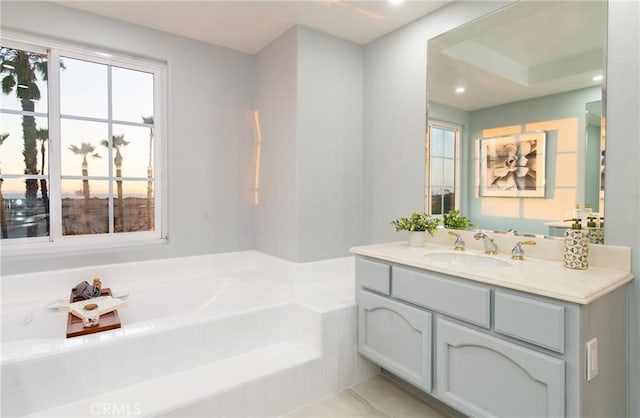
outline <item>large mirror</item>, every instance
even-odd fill
[[[561,236],[569,223],[563,220],[574,216],[576,205],[604,218],[604,97],[607,6],[605,1],[520,1],[466,25],[429,40],[427,74],[428,126],[426,148],[426,205],[428,213],[439,214],[458,208],[482,229]]]

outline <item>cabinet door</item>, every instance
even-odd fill
[[[432,387],[431,366],[431,353],[432,335],[431,314],[398,302],[364,291],[360,290],[358,302],[358,350],[361,354],[400,377],[429,393]]]
[[[440,399],[466,414],[476,417],[565,417],[564,365],[563,361],[499,339],[443,319],[438,317],[436,333],[437,343],[436,382],[437,394]]]

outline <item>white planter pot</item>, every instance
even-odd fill
[[[408,231],[408,242],[410,247],[420,247],[424,246],[426,237],[426,232],[424,231]]]

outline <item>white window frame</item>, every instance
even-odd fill
[[[461,139],[463,126],[458,124],[434,119],[428,121],[426,138],[425,143],[425,213],[432,215],[431,179],[431,136],[433,127],[455,131],[454,166],[454,209],[460,209],[460,179],[461,175],[460,162],[460,153]],[[433,215],[436,217],[442,217],[444,213]]]
[[[167,162],[166,141],[166,125],[167,85],[166,81],[167,63],[156,60],[129,56],[124,53],[103,50],[98,48],[84,47],[4,30],[0,42],[4,46],[31,51],[48,53],[48,115],[36,113],[36,116],[48,117],[49,147],[50,225],[49,236],[7,239],[0,240],[0,247],[3,255],[20,255],[57,252],[89,252],[112,248],[162,244],[167,243],[167,199],[166,187],[167,181],[164,168]],[[61,124],[60,101],[60,67],[50,63],[59,62],[60,56],[150,73],[154,75],[154,135],[153,139],[154,197],[154,231],[126,232],[113,233],[111,225],[109,233],[62,236],[61,200]],[[109,180],[114,178],[112,164],[109,164]],[[109,125],[123,122],[113,120],[108,116]],[[94,120],[94,118],[82,118],[73,116],[75,120]],[[108,215],[112,226],[113,212]],[[114,186],[110,180],[110,193]],[[139,126],[144,124],[124,123]]]

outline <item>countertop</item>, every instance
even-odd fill
[[[629,271],[593,266],[586,270],[576,270],[565,268],[562,262],[531,258],[519,261],[512,260],[510,255],[500,254],[494,256],[486,255],[481,251],[468,249],[463,253],[499,259],[507,262],[509,266],[489,268],[481,268],[469,265],[448,265],[444,263],[431,261],[425,255],[429,253],[456,253],[451,246],[429,243],[422,247],[409,247],[406,241],[390,243],[353,247],[351,253],[399,264],[447,274],[483,283],[490,284],[565,301],[586,305],[633,280],[633,276]]]
[[[548,222],[544,224],[544,226],[557,228],[570,229],[572,226],[573,222],[569,221],[551,221],[553,222]]]

